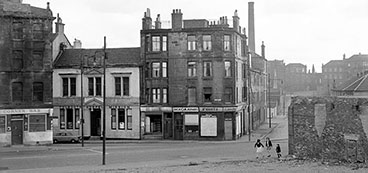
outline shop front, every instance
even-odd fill
[[[170,107],[142,107],[140,108],[141,112],[141,133],[142,139],[172,139],[174,135],[172,127],[173,127],[172,120],[172,108]]]
[[[29,145],[48,144],[52,144],[52,124],[51,117],[53,113],[53,109],[49,108],[37,108],[35,109],[4,109],[0,110],[0,141],[1,145],[5,146],[10,145]]]
[[[174,121],[174,134],[175,139],[180,140],[235,140],[236,138],[237,124],[239,124],[236,120],[240,121],[241,120],[236,118],[236,107],[173,107]]]

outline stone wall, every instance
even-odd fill
[[[291,154],[301,158],[315,158],[331,160],[350,161],[365,161],[368,155],[368,142],[367,138],[368,128],[368,99],[364,98],[348,98],[326,97],[293,97],[288,111],[289,135],[289,154]]]

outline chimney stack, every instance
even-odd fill
[[[73,49],[81,49],[82,48],[82,44],[80,40],[76,39],[75,38],[73,45]]]
[[[263,40],[262,42],[261,49],[262,53],[261,51],[262,55],[263,56],[261,57],[266,58],[265,55],[265,46]]]
[[[155,22],[155,29],[161,29],[161,23],[160,18],[160,14],[158,14]]]
[[[150,10],[148,7],[146,12],[144,12],[144,18],[142,20],[142,30],[145,30],[152,29],[152,20],[150,16]]]
[[[55,32],[58,34],[64,34],[64,25],[66,25],[62,23],[62,19],[59,17],[59,13],[57,13],[57,20],[55,24]]]
[[[182,16],[181,9],[174,9],[172,15],[172,29],[174,30],[178,30],[182,29],[182,23],[183,21]]]
[[[239,21],[240,17],[239,19],[237,10],[235,10],[233,18],[233,29],[238,32],[240,32],[239,29]]]
[[[251,53],[255,53],[256,52],[255,47],[255,33],[254,16],[254,2],[248,2],[248,28],[249,46],[249,50]]]

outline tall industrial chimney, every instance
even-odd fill
[[[255,53],[256,52],[255,47],[255,33],[254,16],[254,2],[248,2],[248,30],[249,46],[249,50],[251,53]]]

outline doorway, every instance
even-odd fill
[[[175,127],[174,126],[175,131],[174,134],[175,134],[174,136],[175,140],[183,140],[183,115],[181,113],[177,113],[177,115],[176,113],[174,117],[175,119],[175,125],[174,123]]]
[[[11,123],[11,137],[12,135],[11,141],[12,145],[19,145],[23,144],[23,120],[12,120]]]
[[[91,136],[101,136],[101,109],[94,109],[90,111],[91,118],[91,122],[90,120],[91,124],[90,123],[91,130]]]
[[[164,128],[164,139],[173,139],[173,129],[172,118],[172,114],[170,113],[164,113],[164,123],[165,121]]]

